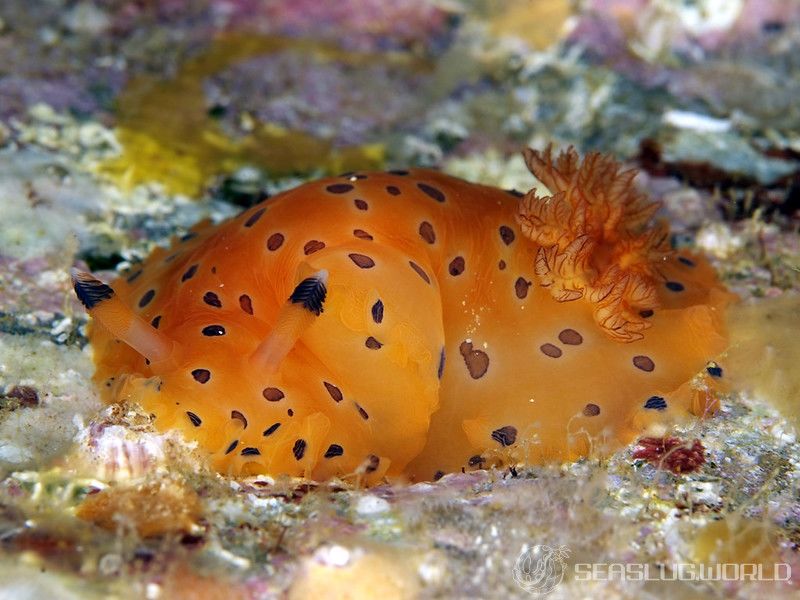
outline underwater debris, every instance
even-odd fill
[[[661,135],[664,161],[668,163],[681,162],[685,164],[697,163],[710,165],[730,177],[745,177],[762,184],[771,184],[796,172],[800,166],[798,162],[768,156],[758,151],[738,135],[716,132],[702,132],[679,129],[673,132],[666,132]]]
[[[689,443],[674,437],[657,438],[647,437],[637,441],[632,455],[632,459],[641,459],[646,460],[658,467],[671,471],[676,474],[696,472],[705,462],[705,448],[697,438]]]
[[[15,385],[8,390],[0,394],[0,407],[5,408],[17,406],[24,408],[29,408],[38,406],[40,400],[36,388],[25,385]],[[11,401],[2,402],[3,398]]]
[[[199,530],[197,523],[203,513],[200,501],[196,493],[184,484],[173,480],[165,480],[152,483],[141,483],[137,485],[124,485],[110,486],[87,496],[76,510],[76,515],[83,520],[90,521],[105,529],[113,531],[132,527],[143,538],[183,533],[192,533]]]

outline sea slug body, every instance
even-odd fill
[[[162,430],[177,428],[207,451],[216,469],[227,474],[271,473],[314,478],[358,477],[370,483],[392,475],[427,481],[448,472],[513,462],[538,463],[612,451],[654,427],[713,410],[718,355],[727,347],[724,310],[731,298],[703,257],[671,249],[666,226],[652,220],[658,207],[634,187],[633,174],[602,154],[588,154],[582,161],[572,149],[558,156],[529,150],[524,155],[533,174],[548,188],[522,194],[471,183],[433,171],[416,169],[346,175],[311,182],[273,197],[218,226],[202,225],[107,286],[85,273],[73,273],[76,292],[95,320],[90,336],[97,366],[96,378],[109,401],[138,401]]]

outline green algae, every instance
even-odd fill
[[[385,146],[379,143],[337,148],[331,141],[269,123],[254,121],[249,132],[235,139],[225,132],[205,102],[202,85],[205,79],[244,59],[286,51],[305,52],[319,61],[336,61],[355,67],[381,62],[417,69],[425,68],[425,62],[399,53],[372,54],[348,51],[318,41],[239,34],[218,36],[208,49],[183,63],[174,77],[167,80],[144,74],[133,79],[117,100],[117,137],[123,148],[121,155],[101,162],[99,171],[111,176],[121,187],[129,189],[139,184],[154,181],[160,182],[168,192],[189,195],[199,194],[209,177],[222,173],[231,173],[244,166],[255,166],[276,177],[321,170],[330,173],[351,170],[380,168],[384,164]]]

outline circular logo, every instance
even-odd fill
[[[546,545],[537,545],[524,551],[518,558],[513,569],[513,578],[522,589],[531,594],[546,595],[553,591],[562,581],[566,568],[564,562],[569,554],[569,549],[565,546],[556,548]]]

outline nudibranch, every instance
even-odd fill
[[[732,299],[705,258],[670,248],[667,226],[653,219],[659,207],[634,186],[634,172],[597,152],[582,159],[571,149],[554,158],[550,152],[525,151],[526,164],[544,186],[524,194],[471,183],[427,169],[347,174],[308,183],[273,197],[216,226],[204,223],[108,285],[83,272],[73,272],[74,289],[94,320],[90,333],[96,364],[96,379],[108,400],[139,402],[161,430],[177,429],[207,451],[216,470],[231,475],[263,473],[324,479],[343,476],[373,483],[391,475],[429,481],[449,472],[505,464],[570,460],[611,451],[648,432],[716,409],[715,386],[723,371],[714,360],[726,347],[725,307]]]

